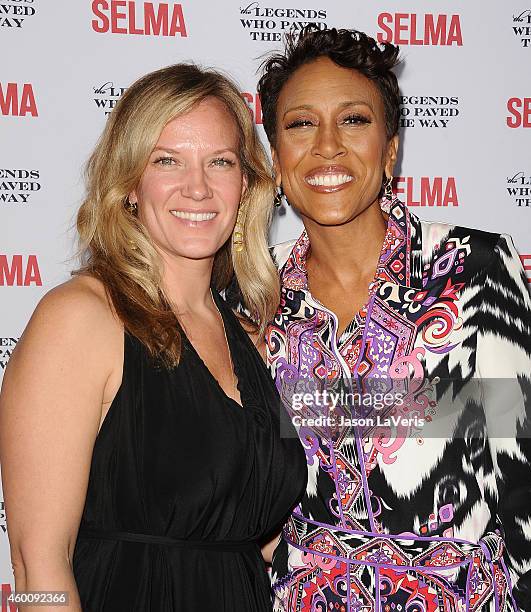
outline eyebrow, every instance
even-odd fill
[[[224,153],[230,152],[237,156],[238,156],[238,152],[232,148],[228,147],[213,151],[208,154],[214,155],[218,155]],[[155,147],[152,152],[160,151],[168,153],[178,154],[181,152],[177,149],[170,148],[164,147]]]
[[[173,148],[159,147],[155,147],[152,152],[161,151],[169,153],[178,153],[178,150],[172,149]]]
[[[362,105],[367,106],[370,110],[374,112],[372,106],[369,101],[363,100],[351,100],[343,102],[338,106],[342,109],[352,106],[357,106]],[[300,106],[293,107],[286,110],[283,116],[283,118],[290,112],[300,110],[314,110],[314,107],[310,105],[298,105]]]

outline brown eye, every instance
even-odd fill
[[[343,123],[350,124],[350,125],[365,124],[371,123],[370,119],[362,115],[356,114],[352,114],[350,115],[349,115],[343,119]]]
[[[313,125],[311,121],[307,119],[298,119],[289,123],[286,127],[286,129],[296,128],[301,127],[305,127]]]

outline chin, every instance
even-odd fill
[[[218,241],[213,239],[193,239],[189,240],[176,240],[166,244],[163,250],[171,256],[193,260],[200,260],[214,257],[219,249],[221,248],[222,244],[218,244]]]
[[[198,245],[193,247],[189,246],[185,248],[175,249],[175,251],[179,256],[187,259],[196,260],[208,259],[214,257],[221,247],[222,246],[213,245],[209,246],[203,245]]]
[[[309,219],[318,224],[324,226],[339,226],[347,223],[352,220],[355,215],[352,211],[344,212],[346,211],[329,211],[325,213],[321,210],[321,214],[315,215],[304,215]]]

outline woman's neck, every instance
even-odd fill
[[[163,254],[163,274],[162,283],[165,294],[177,315],[198,314],[212,309],[212,303],[210,289],[214,258],[196,260],[182,257],[170,257]]]
[[[380,255],[383,241],[386,233],[387,221],[382,212],[378,200],[351,221],[345,224],[337,226],[323,226],[305,218],[304,223],[311,245],[306,264],[311,268],[320,270],[320,275],[326,275],[330,280],[345,284],[363,277],[373,277]]]

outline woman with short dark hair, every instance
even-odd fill
[[[267,59],[259,85],[265,129],[271,144],[279,202],[284,196],[303,218],[304,232],[297,240],[273,248],[281,276],[281,303],[267,331],[268,365],[306,448],[308,471],[307,493],[289,520],[273,559],[275,611],[508,610],[524,607],[531,563],[531,451],[530,437],[531,301],[522,266],[509,236],[452,225],[419,221],[392,193],[391,184],[398,147],[399,90],[394,72],[399,50],[353,30],[319,30],[311,25],[287,42],[286,50]]]

